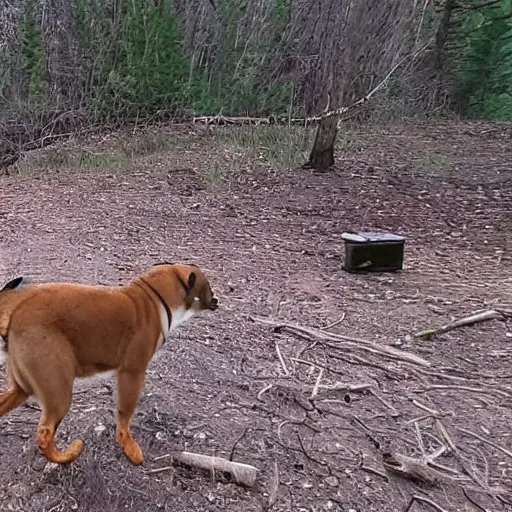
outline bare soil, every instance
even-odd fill
[[[33,280],[66,280],[120,285],[151,264],[163,260],[195,262],[209,275],[222,307],[182,326],[152,362],[133,428],[146,456],[143,467],[132,467],[115,444],[114,426],[115,380],[107,379],[77,383],[73,407],[57,433],[60,446],[77,437],[86,440],[86,450],[77,462],[62,467],[47,463],[35,448],[34,433],[39,414],[34,400],[0,419],[0,502],[2,511],[263,511],[512,511],[512,325],[505,320],[488,321],[426,339],[416,339],[411,334],[493,306],[512,309],[512,128],[509,124],[447,123],[359,128],[337,152],[337,168],[326,174],[304,169],[281,171],[263,158],[244,159],[235,149],[216,143],[212,135],[196,127],[168,127],[157,130],[173,144],[134,155],[129,170],[39,170],[0,176],[0,280],[22,274]],[[347,274],[343,269],[342,231],[362,229],[387,230],[407,236],[404,271],[392,274]],[[147,471],[170,464],[164,455],[179,448],[253,464],[261,470],[255,488],[244,489],[223,476],[178,466],[154,475]],[[250,317],[262,317],[319,329],[343,318],[337,325],[323,331],[360,338],[414,353],[432,363],[428,368],[375,354],[337,340],[330,343],[252,321]],[[77,151],[96,154],[133,144],[134,136],[121,133],[64,143],[27,155],[27,160]],[[425,461],[438,450],[434,479],[402,477],[383,465],[388,452]],[[309,399],[322,368],[321,384],[369,384],[362,392],[320,388],[314,400]],[[286,372],[279,360],[276,344],[283,356]],[[427,414],[422,405],[440,414]]]

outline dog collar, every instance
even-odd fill
[[[167,332],[170,332],[171,323],[172,315],[169,307],[166,302],[163,298],[161,294],[150,284],[143,278],[140,278],[151,290],[157,297],[161,303],[165,311],[167,318],[168,323]],[[163,334],[164,336],[164,342],[166,337],[164,332]]]

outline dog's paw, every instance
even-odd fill
[[[125,454],[130,461],[131,462],[136,465],[142,464],[143,460],[143,454],[142,450],[136,441],[132,440],[132,441],[124,446],[123,450]]]
[[[138,444],[133,438],[130,432],[122,430],[118,430],[116,436],[118,444],[120,445],[128,459],[134,464],[138,465],[143,462],[143,454],[142,450]]]

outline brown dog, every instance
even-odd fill
[[[0,396],[0,416],[20,405],[31,395],[35,395],[41,406],[42,412],[37,430],[37,445],[51,462],[64,463],[74,461],[83,451],[83,440],[74,440],[65,450],[58,450],[54,444],[55,431],[71,406],[74,379],[110,370],[117,370],[118,396],[116,423],[116,439],[130,461],[135,464],[143,463],[143,452],[130,432],[130,423],[142,391],[146,369],[153,355],[164,341],[170,331],[199,311],[217,309],[217,301],[205,276],[195,265],[159,264],[123,287],[88,286],[79,284],[63,283],[33,284],[23,285],[21,277],[11,280],[0,292],[0,335],[3,339],[9,389]]]

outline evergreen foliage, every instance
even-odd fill
[[[38,25],[35,4],[35,0],[28,0],[21,23],[20,32],[21,49],[24,60],[24,70],[26,74],[28,82],[28,97],[26,103],[35,107],[45,101],[48,87],[45,75],[45,70],[46,64],[43,37],[41,29]]]
[[[512,120],[512,0],[503,0],[488,7],[469,12],[457,33],[458,37],[463,38],[466,42],[465,52],[459,66],[457,93],[468,114],[475,117],[502,120]]]
[[[203,30],[203,39],[194,46],[184,47],[185,27],[190,31],[191,22],[176,7],[184,4],[175,0],[132,0],[125,2],[106,0],[72,0],[77,30],[75,51],[81,80],[73,85],[80,89],[82,105],[94,119],[122,119],[127,117],[148,116],[160,111],[191,114],[262,115],[296,113],[301,109],[301,98],[293,96],[302,86],[287,75],[287,59],[297,51],[297,33],[292,30],[292,0],[270,0],[256,4],[248,0],[215,0],[215,19],[200,18],[193,30]],[[463,5],[458,3],[450,26],[450,45],[446,52],[446,68],[454,79],[454,94],[468,115],[496,119],[512,119],[512,0],[485,1],[469,0]],[[17,57],[1,55],[0,86],[1,91],[16,91],[10,98],[21,98],[25,104],[35,108],[52,103],[48,61],[51,57],[36,0],[26,0],[18,29],[21,52]],[[425,11],[421,39],[428,39],[434,32],[440,13],[432,7]],[[409,91],[398,75],[393,78],[388,94],[402,97]],[[309,65],[315,66],[314,56],[306,55]],[[25,77],[14,86],[13,75]]]

